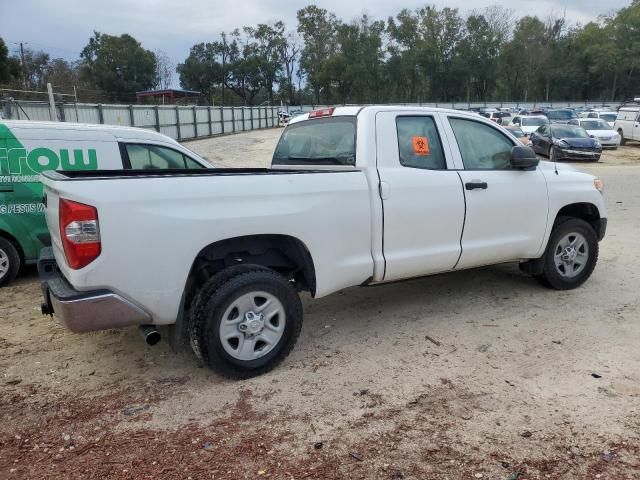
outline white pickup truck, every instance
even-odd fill
[[[52,239],[51,250],[44,250],[39,264],[44,296],[43,313],[54,314],[72,331],[85,331],[141,324],[153,340],[159,339],[155,326],[172,325],[171,339],[188,339],[195,353],[209,366],[226,377],[245,378],[268,371],[285,358],[296,342],[302,325],[302,306],[297,292],[308,291],[317,299],[350,286],[369,285],[505,262],[520,262],[521,267],[545,285],[559,290],[579,287],[593,272],[607,221],[601,181],[568,165],[539,162],[532,150],[495,123],[471,113],[429,108],[373,106],[318,110],[292,119],[282,134],[273,157],[271,169],[62,172],[44,172],[46,216]]]

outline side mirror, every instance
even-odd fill
[[[531,147],[523,145],[517,145],[512,148],[511,153],[510,162],[511,166],[515,169],[533,169],[538,165],[539,161],[534,151]]]

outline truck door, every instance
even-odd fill
[[[458,117],[454,114],[446,114],[447,124],[453,144],[457,146],[464,168],[459,173],[465,188],[466,212],[464,231],[462,235],[462,253],[457,268],[467,268],[537,256],[542,245],[547,225],[548,205],[546,180],[540,168],[533,170],[515,170],[510,167],[511,150],[517,143],[497,128],[484,122],[465,117]]]
[[[631,126],[632,124],[632,134],[630,138],[634,140],[640,140],[640,112],[633,112],[631,117],[633,121],[632,120]]]
[[[383,250],[385,261],[385,281],[452,270],[460,257],[460,242],[465,212],[464,197],[460,179],[453,167],[448,142],[443,142],[440,133],[440,120],[435,114],[405,112],[379,112],[376,116],[377,167],[380,180],[380,192],[383,204]]]

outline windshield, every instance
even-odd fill
[[[308,120],[288,126],[283,133],[277,146],[272,161],[272,165],[355,165],[355,138],[356,130],[355,117],[331,117]]]
[[[548,114],[548,118],[551,120],[571,120],[572,118],[576,118],[576,113],[570,110],[557,110],[555,111],[549,111]]]
[[[522,126],[541,126],[549,123],[547,119],[543,117],[531,118],[529,118],[523,117],[521,121],[522,122]]]
[[[617,114],[615,113],[601,113],[600,116],[600,118],[607,122],[615,122],[617,118]]]
[[[580,122],[580,126],[587,130],[610,130],[611,126],[605,121],[600,119],[591,119],[589,120],[585,120]]]
[[[552,137],[560,139],[567,138],[590,138],[586,131],[581,127],[577,126],[563,125],[553,125],[551,128]]]

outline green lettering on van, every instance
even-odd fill
[[[29,169],[34,173],[39,173],[48,170],[56,170],[58,167],[60,162],[55,152],[47,148],[42,147],[36,148],[30,151],[27,157],[27,164]],[[23,170],[21,174],[26,174]]]
[[[88,158],[86,164],[85,162],[83,150],[77,149],[73,149],[73,163],[70,162],[69,151],[65,149],[60,149],[60,155],[61,165],[63,170],[97,170],[97,157],[95,149],[88,149]]]
[[[66,170],[98,170],[97,153],[95,149],[87,149],[86,153],[80,149],[74,149],[72,159],[68,149],[59,149],[59,156],[55,151],[45,147],[38,147],[28,152],[6,125],[0,124],[0,174],[5,175],[36,175],[44,171],[61,169]]]

